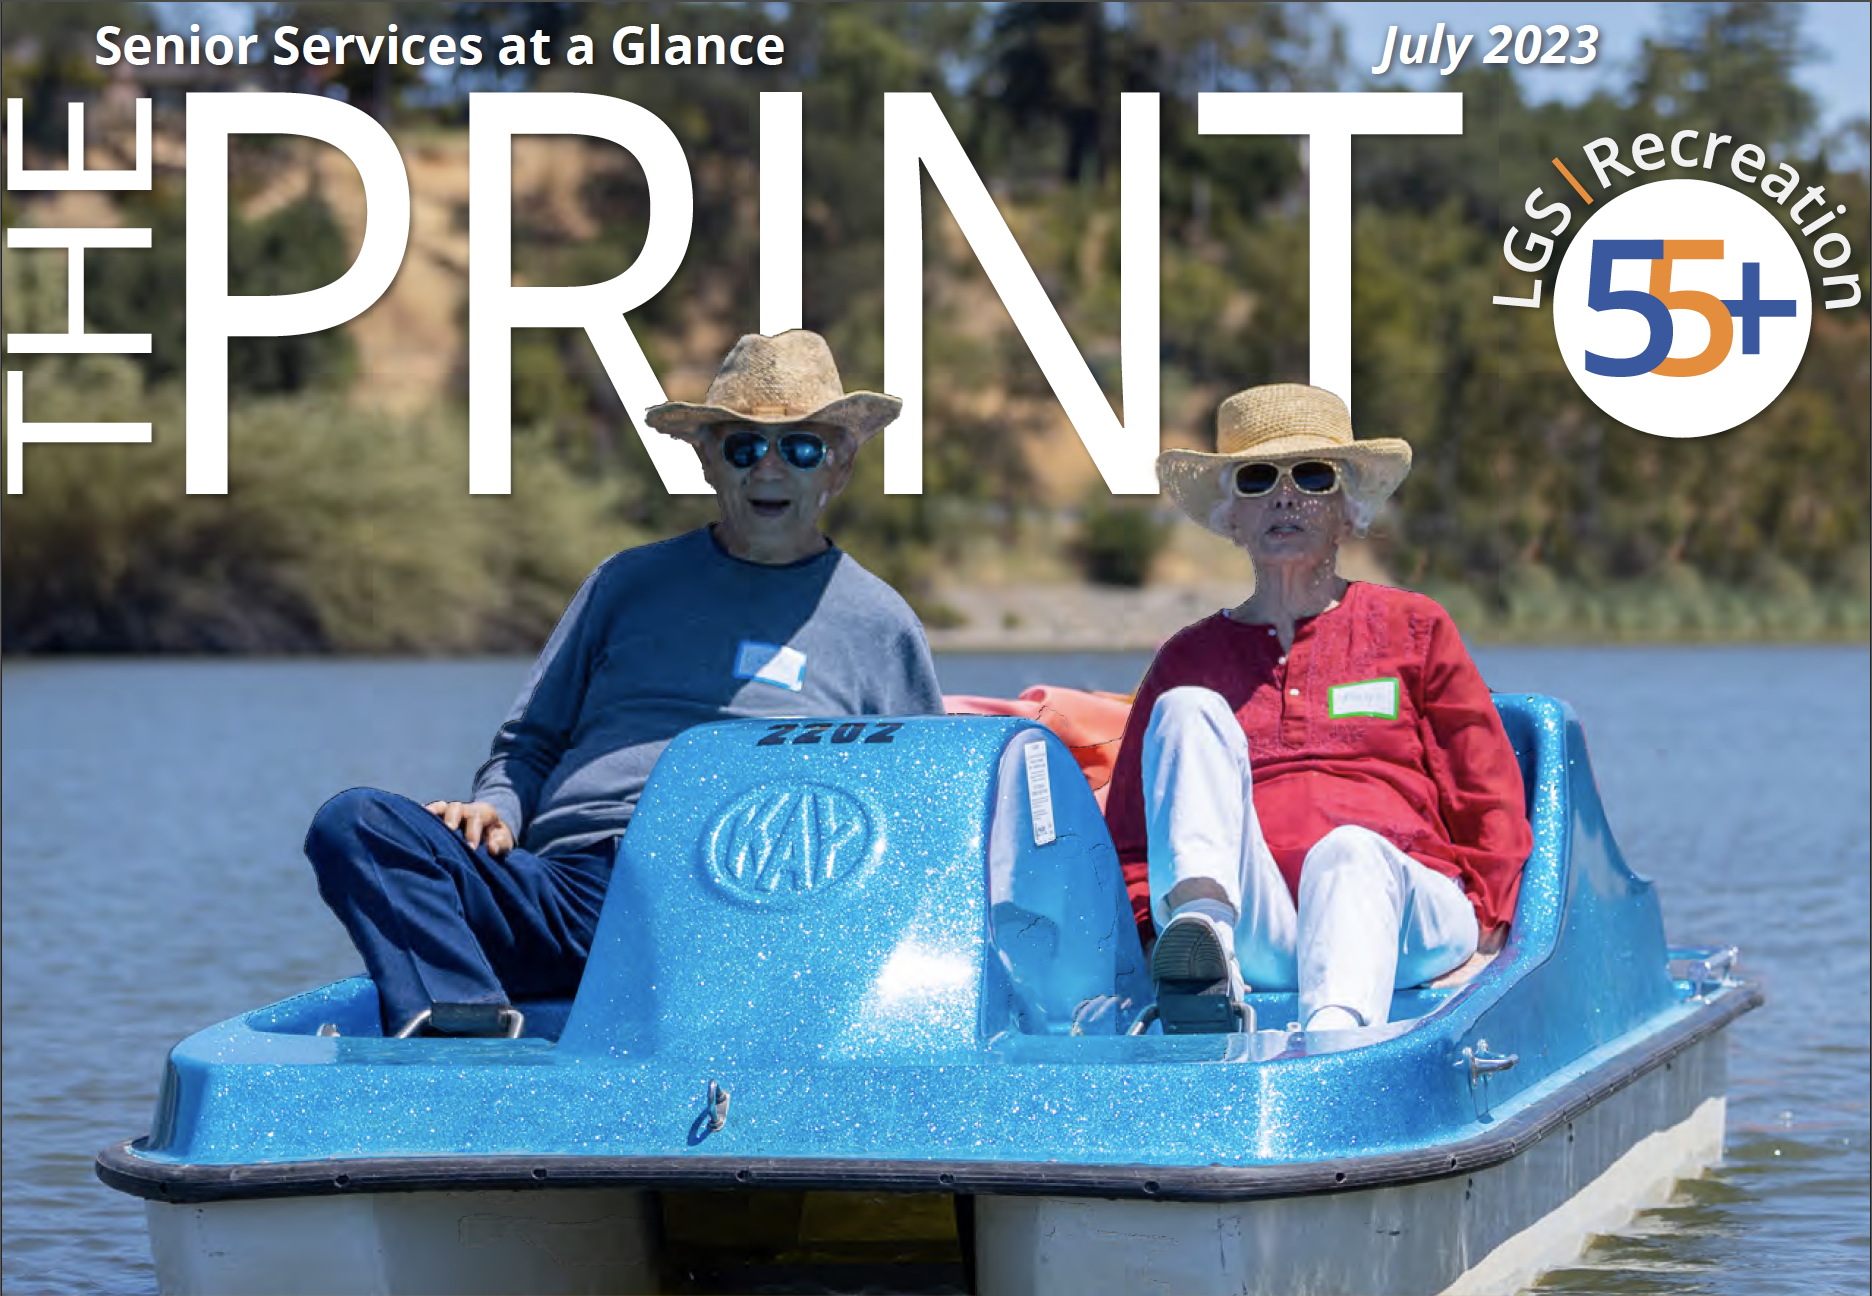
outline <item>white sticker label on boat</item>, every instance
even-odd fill
[[[1056,833],[1051,798],[1046,744],[1043,740],[1026,744],[1024,755],[1032,821],[1033,839],[1036,846],[1043,846],[1055,840]]]
[[[759,681],[797,692],[802,691],[808,656],[793,647],[742,640],[737,655],[734,671],[735,678]]]
[[[1381,678],[1333,686],[1329,691],[1329,714],[1330,718],[1371,717],[1397,719],[1399,682],[1398,678]]]

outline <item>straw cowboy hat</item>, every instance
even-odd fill
[[[709,425],[726,421],[759,425],[783,425],[809,421],[844,428],[859,445],[898,417],[903,402],[897,398],[872,392],[845,393],[829,346],[821,335],[807,330],[793,330],[773,336],[750,334],[742,336],[726,356],[702,403],[668,402],[646,410],[646,421],[657,430],[693,442],[701,437]]]
[[[1227,536],[1216,517],[1217,505],[1230,495],[1229,475],[1237,465],[1248,462],[1292,463],[1312,459],[1328,460],[1351,468],[1343,486],[1355,502],[1372,511],[1395,491],[1410,469],[1411,453],[1408,443],[1396,438],[1355,440],[1347,408],[1339,396],[1304,384],[1272,384],[1247,389],[1224,400],[1217,410],[1217,453],[1178,449],[1162,452],[1155,463],[1159,483],[1183,512],[1205,528]]]

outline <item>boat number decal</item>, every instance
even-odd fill
[[[704,840],[703,874],[714,887],[739,902],[763,908],[794,908],[822,896],[865,869],[876,856],[877,841],[871,818],[857,798],[844,790],[811,782],[761,786],[741,794],[719,814]]]
[[[1034,740],[1026,745],[1023,752],[1031,813],[1033,838],[1035,846],[1044,846],[1055,840],[1056,833],[1049,781],[1046,742]]]
[[[828,741],[833,744],[850,744],[861,739],[866,744],[894,742],[893,735],[904,726],[902,721],[858,722],[785,722],[770,725],[767,733],[756,741],[755,745],[766,746],[789,745],[810,745]]]

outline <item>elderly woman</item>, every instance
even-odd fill
[[[1256,570],[1250,598],[1182,630],[1159,649],[1134,702],[1111,784],[1106,813],[1150,959],[1167,1032],[1232,1029],[1246,982],[1262,989],[1299,989],[1300,1021],[1309,1032],[1386,1023],[1394,988],[1421,984],[1459,966],[1509,922],[1531,838],[1518,766],[1488,691],[1444,609],[1421,594],[1341,578],[1335,567],[1340,544],[1362,531],[1409,470],[1410,447],[1398,439],[1354,440],[1345,404],[1319,388],[1281,383],[1232,395],[1217,411],[1218,454],[1171,450],[1158,459],[1159,481],[1188,516],[1246,549]]]

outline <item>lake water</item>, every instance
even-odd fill
[[[192,1029],[359,969],[342,930],[323,908],[297,847],[322,798],[352,784],[380,785],[424,797],[461,794],[524,671],[524,663],[318,661],[8,663],[4,668],[4,1287],[9,1292],[153,1292],[140,1202],[102,1187],[90,1168],[98,1148],[146,1129],[165,1050]],[[1581,714],[1610,819],[1628,860],[1658,881],[1673,941],[1740,944],[1746,972],[1766,982],[1769,1004],[1733,1028],[1727,1162],[1542,1284],[1542,1293],[1832,1293],[1868,1291],[1868,1088],[1869,660],[1866,648],[1487,649],[1476,654],[1492,687],[1566,697]],[[1146,661],[1131,655],[1025,657],[952,655],[938,660],[949,691],[1009,694],[1031,681],[1130,690]]]

